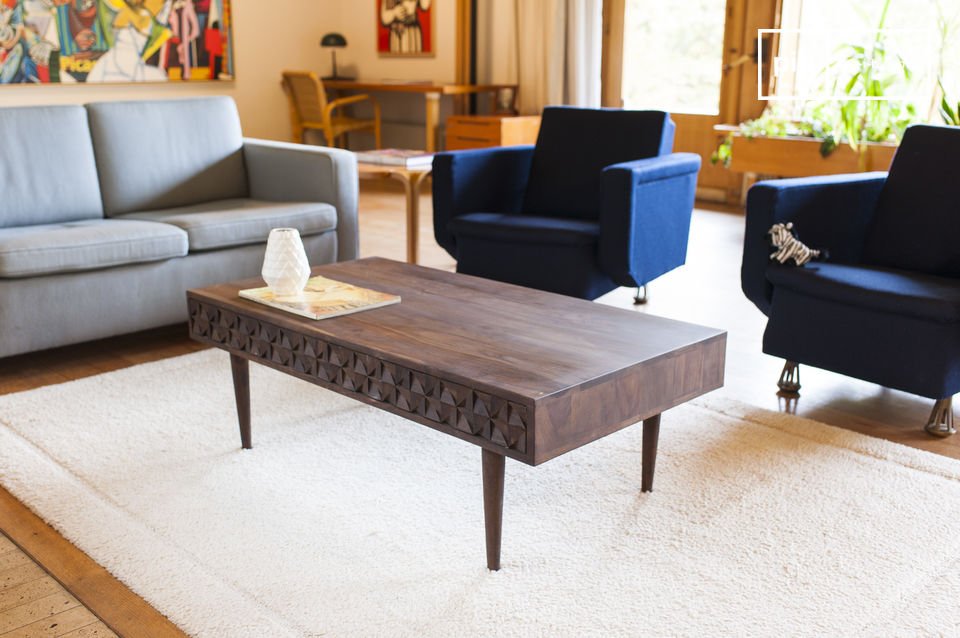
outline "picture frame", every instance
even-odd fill
[[[440,0],[374,0],[376,9],[376,26],[377,32],[376,43],[378,55],[382,57],[434,57],[436,53],[435,5]]]

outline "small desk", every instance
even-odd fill
[[[437,145],[441,95],[464,95],[488,92],[494,93],[494,100],[496,104],[496,95],[503,91],[512,91],[509,110],[513,113],[517,91],[517,84],[488,84],[484,85],[464,84],[437,84],[429,82],[395,82],[354,80],[324,80],[324,87],[331,90],[378,92],[411,93],[423,94],[425,101],[425,122],[426,130],[425,151],[431,153],[437,151]]]
[[[381,178],[391,178],[401,182],[404,186],[406,198],[406,217],[407,263],[417,264],[419,255],[419,207],[420,187],[423,181],[432,171],[432,167],[412,168],[358,162],[358,174],[360,178],[370,179]]]

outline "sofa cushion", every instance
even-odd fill
[[[316,202],[305,203],[295,202],[273,202],[243,198],[218,201],[183,207],[127,214],[117,219],[137,219],[170,224],[184,230],[188,234],[190,251],[198,251],[265,242],[271,229],[280,227],[296,228],[303,237],[335,229],[337,222],[336,209],[329,204]]]
[[[599,240],[599,223],[581,220],[546,217],[492,213],[473,213],[453,218],[448,225],[448,231],[456,237],[468,236],[509,243],[540,244],[593,244]]]
[[[865,238],[863,259],[865,263],[937,275],[960,277],[960,251],[957,247],[955,230],[960,222],[960,181],[957,177],[956,167],[960,154],[960,128],[939,126],[918,125],[908,128],[896,153],[878,203],[874,218]]]
[[[85,110],[80,106],[0,108],[0,139],[3,150],[0,154],[0,184],[2,188],[0,203],[0,227],[25,226],[103,217],[103,212],[92,144]]]
[[[667,113],[660,111],[632,111],[616,109],[588,109],[568,107],[548,107],[543,111],[542,122],[533,156],[522,212],[526,214],[594,220],[598,218],[601,199],[602,172],[605,167],[623,162],[653,157],[672,152],[674,126]]]
[[[187,237],[185,232],[173,226],[145,221],[99,219],[63,223],[0,229],[0,278],[13,278],[89,270],[182,257],[187,254]]]
[[[109,216],[144,210],[151,210],[247,196],[248,188],[242,150],[243,142],[238,114],[234,102],[227,96],[179,100],[97,103],[87,105],[105,212]]]
[[[907,316],[941,322],[960,322],[960,280],[891,269],[824,263],[813,263],[800,268],[790,266],[770,265],[766,276],[774,285],[774,300],[777,287],[783,287],[812,297],[891,314]]]

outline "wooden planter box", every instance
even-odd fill
[[[845,143],[840,145],[826,158],[820,155],[821,142],[812,138],[796,137],[760,137],[748,138],[734,132],[730,170],[735,172],[788,177],[794,177],[888,170],[898,145],[887,143],[868,143],[862,157]]]

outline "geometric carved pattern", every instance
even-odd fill
[[[190,333],[194,339],[246,353],[254,358],[325,384],[337,385],[342,393],[362,395],[369,399],[418,416],[434,423],[520,453],[526,453],[527,411],[523,405],[366,354],[343,346],[300,334],[269,323],[197,301],[189,298]]]

